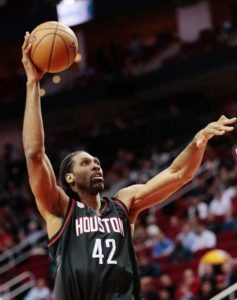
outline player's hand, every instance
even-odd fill
[[[37,82],[42,78],[45,73],[45,72],[38,70],[32,62],[30,56],[30,52],[32,45],[30,42],[30,36],[29,32],[26,32],[24,39],[24,42],[22,46],[22,63],[24,67],[26,74],[28,82],[33,81]]]
[[[198,148],[202,148],[202,147],[206,146],[207,142],[214,136],[219,136],[223,135],[227,132],[231,132],[234,128],[234,126],[230,126],[235,123],[236,123],[237,119],[236,117],[230,119],[222,115],[218,120],[218,121],[210,123],[203,129],[196,134],[195,139],[196,144]]]

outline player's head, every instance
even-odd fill
[[[70,197],[74,198],[78,198],[78,193],[82,194],[80,193],[95,195],[103,191],[104,187],[104,183],[103,174],[100,164],[99,160],[88,153],[84,151],[78,151],[70,154],[65,157],[61,163],[60,168],[60,172],[59,176],[61,184],[64,190]]]

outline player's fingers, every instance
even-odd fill
[[[224,124],[219,122],[213,122],[215,123],[211,123],[208,128],[212,128],[218,130],[231,131],[235,128],[232,126],[227,126],[225,125],[229,125],[232,123],[228,124]]]
[[[217,124],[217,127],[215,129],[223,131],[231,131],[235,128],[232,126],[225,126],[221,124]]]
[[[221,116],[218,120],[218,121],[222,121],[228,119],[225,115],[221,115]]]
[[[220,136],[225,134],[226,131],[222,130],[218,131],[216,131],[216,133],[214,135]]]
[[[224,123],[229,124],[230,122],[230,124],[235,122],[237,119],[236,117],[230,118],[225,117],[227,116],[222,115],[218,120],[217,122],[219,123],[226,124]]]
[[[223,135],[225,132],[225,130],[212,127],[213,128],[209,128],[206,132],[206,135]]]
[[[221,115],[217,121],[218,122],[223,122],[221,121],[225,120],[226,117],[223,115]]]
[[[237,119],[235,116],[234,118],[228,119],[228,118],[223,120],[222,124],[225,125],[227,125],[235,123],[237,120]]]
[[[26,32],[24,37],[24,41],[22,46],[22,50],[25,50],[27,48],[29,41],[30,36],[29,32]]]
[[[26,48],[25,51],[26,54],[30,54],[29,53],[31,49],[32,45],[33,44],[29,43]]]
[[[27,44],[27,31],[24,36],[24,41],[22,47],[22,49],[26,49],[25,48]]]

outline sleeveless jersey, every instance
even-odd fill
[[[61,228],[54,237],[49,240],[49,248],[56,262],[57,268],[54,291],[54,300],[140,300],[140,283],[135,255],[132,243],[130,225],[126,206],[120,200],[113,198],[103,198],[101,210],[97,212],[86,206],[80,202],[70,199],[67,211]]]

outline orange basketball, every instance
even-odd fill
[[[67,69],[72,65],[75,60],[78,50],[78,42],[76,37],[73,31],[66,25],[62,23],[54,21],[50,21],[41,24],[34,29],[31,33],[30,40],[32,46],[30,54],[32,61],[37,68],[43,71],[51,73],[57,73],[63,71]]]

